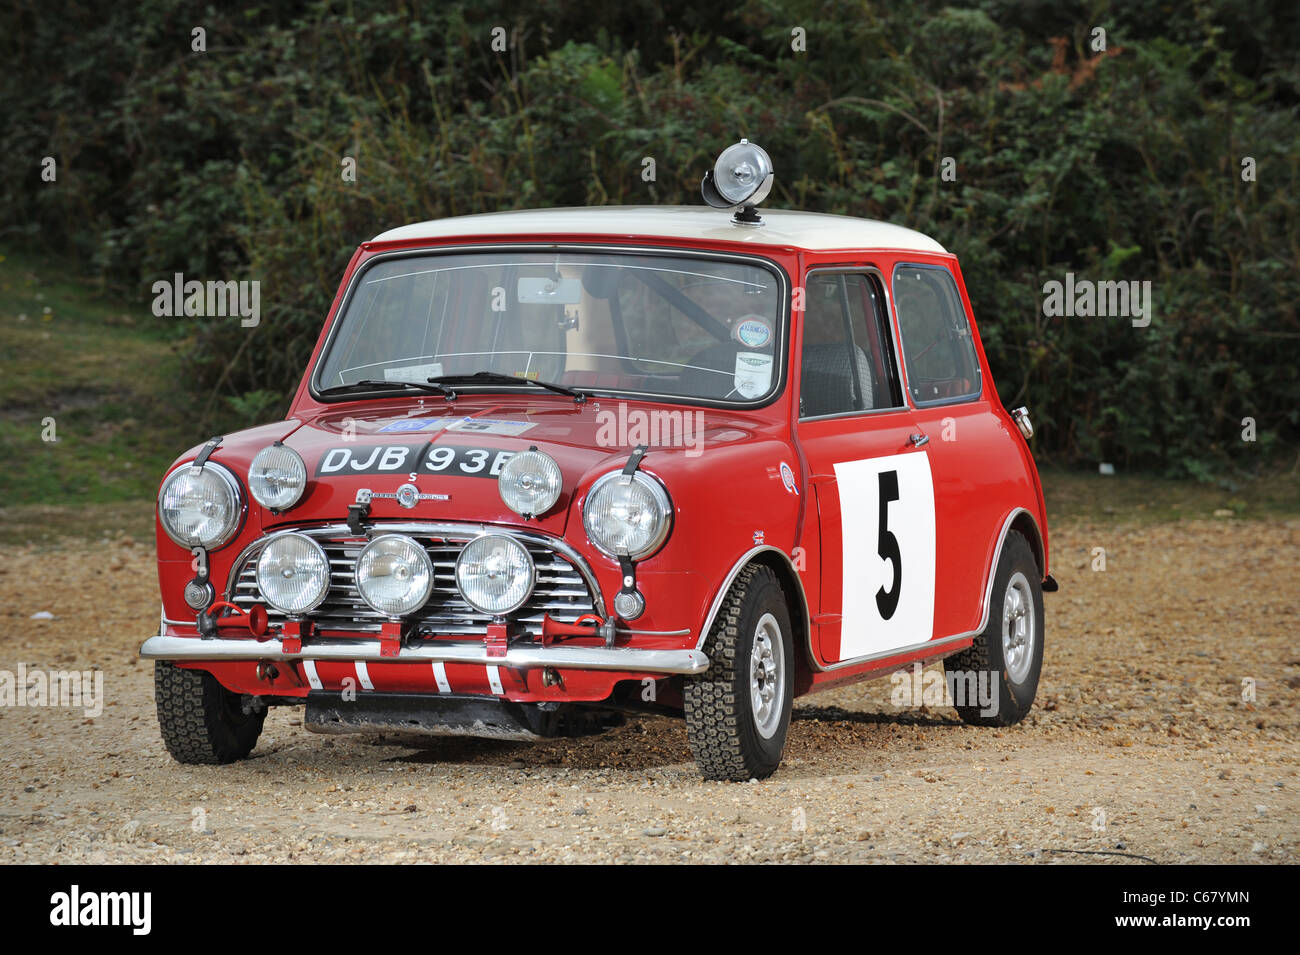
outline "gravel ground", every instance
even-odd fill
[[[296,710],[274,709],[252,759],[229,767],[187,767],[171,762],[158,737],[152,695],[152,667],[135,657],[140,642],[157,624],[152,546],[121,538],[52,549],[10,549],[0,555],[0,670],[101,669],[106,703],[97,717],[72,708],[0,708],[0,862],[726,862],[815,861],[838,862],[1295,862],[1300,856],[1300,652],[1293,641],[1300,596],[1294,573],[1300,522],[1213,520],[1154,525],[1072,524],[1054,531],[1054,569],[1062,591],[1047,597],[1047,651],[1037,705],[1025,722],[1006,731],[964,727],[949,708],[906,710],[891,705],[888,679],[798,699],[785,764],[771,780],[746,784],[704,783],[695,772],[680,722],[642,717],[603,737],[529,744],[453,739],[418,748],[307,733]],[[1254,680],[1255,702],[1243,702],[1243,680]],[[1105,548],[1106,570],[1093,570],[1097,547]]]

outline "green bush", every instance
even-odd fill
[[[683,2],[488,4],[272,3],[237,12],[155,0],[105,10],[18,0],[0,27],[8,68],[0,84],[3,153],[26,164],[0,184],[1,239],[66,253],[142,300],[158,277],[253,278],[262,281],[262,323],[253,331],[211,319],[189,329],[192,384],[208,392],[212,416],[279,410],[296,386],[348,259],[358,243],[405,221],[509,208],[614,203],[698,203],[698,179],[719,148],[743,134],[762,142],[777,161],[778,185],[770,204],[892,220],[932,234],[958,255],[1004,402],[1032,407],[1041,453],[1065,462],[1109,461],[1185,475],[1248,467],[1300,439],[1298,169],[1300,150],[1297,13],[1262,0],[1201,2],[1179,9],[1146,0],[1114,7],[981,1],[965,6],[746,2],[719,16]],[[1071,272],[1084,279],[1150,280],[1156,315],[1147,329],[1117,318],[1044,318],[1042,286]],[[48,154],[60,160],[58,184],[40,183],[38,161]],[[490,46],[493,26],[507,30],[511,49],[497,54]],[[207,29],[207,52],[190,52],[190,29]],[[1256,419],[1259,441],[1240,440],[1245,416]],[[1243,182],[1240,162],[1253,156],[1259,181]],[[340,177],[343,156],[357,160],[357,182]],[[655,158],[656,181],[642,181],[642,158]],[[1108,34],[1105,54],[1091,48],[1095,26]],[[806,52],[791,49],[792,28],[806,31]],[[956,182],[941,177],[945,156],[956,160]]]

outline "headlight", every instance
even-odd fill
[[[722,152],[711,171],[706,174],[701,184],[704,199],[709,205],[720,208],[735,206],[755,206],[762,202],[770,192],[774,181],[774,168],[771,158],[762,147],[743,139]]]
[[[462,597],[473,607],[481,612],[496,616],[507,614],[519,608],[530,596],[534,585],[535,569],[531,556],[523,546],[512,538],[500,535],[489,535],[473,539],[462,551],[456,563],[456,581]]]
[[[222,466],[209,461],[198,471],[189,464],[177,468],[163,483],[158,497],[159,515],[163,529],[174,542],[188,549],[199,545],[211,550],[227,542],[238,528],[241,512],[239,486],[232,474]]]
[[[658,481],[642,472],[635,472],[627,482],[621,472],[616,471],[605,475],[595,482],[583,506],[583,520],[588,536],[601,550],[614,557],[626,556],[636,561],[648,557],[660,548],[669,533],[672,514],[672,507],[667,492]]]
[[[309,537],[295,533],[284,533],[271,537],[262,550],[256,569],[256,578],[263,597],[277,610],[290,615],[302,615],[314,609],[324,600],[330,585],[330,567],[328,559],[322,547]]]
[[[510,509],[521,516],[538,516],[547,512],[558,500],[562,487],[562,476],[558,464],[547,454],[533,450],[514,454],[505,464],[499,477],[498,487],[501,498]]]
[[[280,511],[286,510],[298,502],[305,488],[307,475],[305,464],[297,452],[281,444],[274,444],[264,448],[254,457],[248,473],[248,483],[252,497],[265,508]]]
[[[373,610],[390,617],[399,617],[420,608],[428,599],[434,586],[434,570],[427,551],[413,540],[401,535],[386,535],[374,539],[362,549],[356,565],[356,585],[361,596]]]

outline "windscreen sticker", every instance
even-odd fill
[[[536,422],[523,422],[495,419],[466,417],[448,426],[446,430],[453,431],[512,436],[517,436],[536,426]]]
[[[760,316],[754,315],[742,316],[733,329],[733,337],[737,342],[750,348],[764,348],[771,341],[772,335],[771,328]]]
[[[418,444],[414,445],[380,445],[365,447],[340,447],[328,449],[319,459],[316,469],[316,477],[356,474],[405,474],[410,472],[481,477],[496,479],[504,465],[516,451],[507,449]]]
[[[448,427],[455,419],[444,417],[436,418],[411,418],[395,420],[377,429],[376,433],[400,433],[438,431]]]
[[[385,368],[384,373],[385,380],[424,384],[432,377],[439,377],[443,375],[443,365],[436,362],[407,366]]]
[[[743,398],[755,398],[766,392],[770,388],[773,363],[773,356],[751,352],[737,352],[733,383],[735,389]]]

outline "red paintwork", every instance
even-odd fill
[[[799,694],[879,675],[912,662],[960,651],[970,638],[823,671],[823,665],[838,658],[841,573],[833,461],[902,451],[911,432],[929,433],[937,525],[934,639],[978,631],[1002,529],[1011,513],[1024,508],[1035,526],[1043,576],[1048,576],[1046,517],[1040,483],[1026,443],[997,396],[957,261],[953,255],[891,250],[848,250],[830,253],[719,242],[689,248],[763,255],[784,270],[795,287],[811,267],[867,266],[889,277],[896,262],[941,264],[952,271],[974,333],[983,386],[981,397],[969,403],[803,422],[798,421],[800,314],[793,316],[785,385],[775,401],[756,411],[723,410],[625,399],[628,408],[702,410],[706,426],[705,455],[689,458],[683,449],[651,449],[641,467],[664,481],[675,506],[674,530],[661,551],[638,565],[637,581],[647,603],[637,629],[690,629],[689,637],[621,637],[619,642],[644,648],[693,648],[730,571],[753,546],[759,530],[764,544],[804,558],[799,576],[811,621],[794,601]],[[311,396],[305,374],[285,420],[227,436],[212,457],[242,478],[256,452],[279,439],[304,456],[310,480],[302,501],[284,515],[270,514],[246,496],[248,511],[237,537],[209,555],[211,578],[221,591],[236,554],[269,530],[313,523],[342,523],[359,487],[394,491],[406,473],[313,479],[316,462],[326,448],[339,446],[346,418],[355,423],[358,452],[373,444],[416,443],[475,445],[481,436],[443,432],[373,435],[383,423],[410,416],[526,418],[539,424],[519,438],[492,436],[494,447],[521,450],[535,444],[558,461],[566,481],[559,503],[546,515],[527,522],[503,505],[494,481],[452,475],[439,479],[438,490],[452,494],[451,502],[423,501],[409,511],[390,499],[372,501],[373,521],[469,520],[560,535],[587,557],[609,606],[620,585],[619,566],[587,541],[578,505],[596,477],[624,464],[630,449],[598,447],[596,411],[619,403],[595,398],[582,406],[563,396],[532,391],[478,396],[463,393],[452,409],[437,395],[321,403]],[[639,681],[649,674],[562,670],[560,685],[544,686],[540,670],[520,672],[501,669],[502,689],[511,701],[603,701],[623,679]],[[301,664],[276,663],[277,679],[260,679],[254,663],[181,664],[210,671],[231,691],[305,697],[308,685]],[[191,555],[157,528],[157,545],[164,616],[170,620],[193,620],[181,592],[192,575]],[[313,369],[349,282],[365,261],[384,251],[501,241],[502,236],[479,235],[443,242],[364,243],[350,261],[307,369]],[[438,692],[429,666],[371,663],[367,669],[375,690]],[[684,247],[660,238],[603,235],[534,237],[569,244]],[[494,695],[483,666],[448,664],[445,670],[456,691]],[[324,687],[338,689],[356,673],[350,664],[319,662],[315,670]],[[943,443],[938,432],[944,417],[954,418],[963,440]],[[786,491],[778,469],[789,461],[798,482],[798,496]],[[168,625],[166,635],[196,635],[194,625]],[[895,353],[901,354],[896,315],[891,317]],[[176,459],[178,465],[196,457],[198,445]]]

